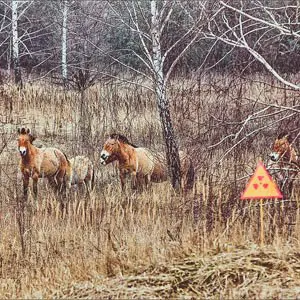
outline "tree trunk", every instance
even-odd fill
[[[22,79],[20,67],[19,58],[19,47],[18,26],[18,1],[14,0],[12,0],[12,47],[13,65],[15,82],[21,89],[22,87]]]
[[[178,149],[171,119],[168,101],[165,92],[157,94],[157,101],[163,133],[163,137],[165,142],[166,148],[166,153],[167,163],[169,168],[169,172],[171,176],[171,180],[173,188],[178,192],[181,188],[181,169]]]
[[[178,148],[170,115],[169,104],[166,93],[166,84],[164,75],[163,70],[163,64],[161,50],[160,37],[161,31],[160,33],[159,15],[156,0],[151,0],[151,11],[152,19],[151,26],[152,46],[153,58],[154,78],[154,82],[156,94],[157,103],[158,107],[166,149],[166,157],[172,184],[173,188],[177,191],[179,191],[181,187],[181,172],[180,161],[179,157]]]
[[[67,25],[68,7],[68,0],[65,0],[63,4],[63,14],[62,33],[62,58],[61,56],[62,62],[62,76],[65,87],[67,83]]]

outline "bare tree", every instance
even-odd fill
[[[287,88],[294,90],[300,90],[300,85],[286,78],[286,74],[280,74],[280,70],[277,70],[278,64],[274,64],[271,60],[276,56],[277,60],[283,55],[290,55],[299,52],[300,25],[299,21],[300,5],[299,1],[254,1],[248,2],[244,1],[228,2],[221,1],[215,4],[215,11],[214,18],[209,19],[205,34],[208,39],[210,39],[221,42],[232,47],[232,49],[242,49],[251,55],[254,61],[260,64],[281,83]],[[292,103],[284,105],[275,103],[266,103],[257,99],[252,99],[254,104],[260,104],[255,111],[240,122],[240,126],[238,130],[225,138],[217,144],[219,144],[227,139],[233,139],[235,143],[224,154],[224,156],[248,138],[265,128],[270,128],[276,124],[269,120],[269,112],[272,108],[278,114],[283,116],[275,122],[278,123],[290,119],[295,119],[294,125],[298,123],[300,110],[298,103]],[[256,128],[246,134],[244,130],[250,123],[254,124],[257,118],[266,120],[265,124],[260,128]],[[300,129],[294,128],[298,132],[295,136],[299,136]]]
[[[202,12],[203,6],[202,1],[197,2],[169,0],[167,1],[149,0],[147,1],[130,1],[108,2],[109,7],[115,22],[111,22],[110,26],[120,26],[120,24],[130,32],[132,36],[132,47],[126,47],[126,49],[114,49],[106,53],[114,63],[115,61],[135,74],[143,77],[149,84],[144,82],[139,84],[149,89],[155,94],[162,127],[162,131],[165,143],[167,161],[173,187],[178,191],[181,183],[180,161],[179,158],[177,141],[172,122],[169,102],[167,94],[167,87],[169,79],[177,64],[183,56],[198,38],[201,31]],[[135,57],[139,62],[142,67],[135,66],[123,59],[130,55]],[[180,30],[180,36],[167,31],[171,28],[174,30]],[[137,84],[137,81],[132,80],[131,83]],[[177,18],[185,20],[180,22]],[[195,9],[194,3],[198,4]]]
[[[273,2],[271,7],[270,2],[264,1],[255,1],[248,5],[241,1],[237,7],[226,3],[220,0],[215,17],[209,23],[207,37],[221,41],[233,47],[246,49],[252,55],[255,60],[259,62],[278,80],[288,87],[299,90],[300,86],[285,79],[261,53],[266,48],[270,48],[275,45],[279,48],[284,46],[286,52],[292,51],[299,47],[300,31],[300,24],[298,21],[300,14],[300,3],[293,1],[294,5],[289,4],[290,1],[278,4],[278,0]],[[289,43],[283,44],[283,39],[289,37]]]
[[[63,13],[62,32],[62,48],[62,77],[65,85],[67,81],[67,26],[68,8],[68,0],[64,0],[63,5]]]
[[[16,0],[12,0],[11,10],[12,12],[12,20],[12,46],[13,66],[15,79],[15,83],[21,87],[22,87],[22,79],[20,67],[19,54],[19,46],[18,25],[18,17],[19,19],[18,12],[18,7],[20,3]]]

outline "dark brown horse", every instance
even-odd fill
[[[111,134],[104,145],[100,155],[100,161],[103,166],[117,160],[119,163],[119,170],[122,190],[124,188],[125,178],[128,173],[132,178],[132,182],[134,187],[142,185],[148,185],[149,182],[162,182],[168,180],[168,170],[166,165],[164,156],[158,153],[154,153],[146,148],[138,147],[130,142],[126,137],[120,134]],[[191,160],[182,152],[180,153],[182,168],[183,187],[186,191],[192,188],[194,183],[194,169]]]
[[[35,140],[35,137],[31,134],[29,129],[21,128],[23,129],[18,129],[18,149],[21,157],[20,162],[20,167],[23,179],[23,184],[24,198],[28,199],[28,189],[30,176],[33,181],[33,191],[35,199],[37,198],[37,186],[39,178],[48,178],[50,184],[58,191],[64,192],[68,184],[69,187],[70,183],[66,179],[71,177],[71,166],[65,154],[57,148],[38,148],[31,143]]]

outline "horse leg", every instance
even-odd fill
[[[138,187],[139,183],[139,179],[137,175],[135,174],[137,173],[133,173],[132,175],[131,186],[132,190],[136,190]]]
[[[147,175],[142,175],[144,176],[139,176],[137,183],[138,186],[137,187],[140,192],[144,191],[148,186],[149,180],[148,181],[149,176]]]
[[[29,178],[30,178],[28,174],[23,174],[23,190],[24,200],[27,201],[28,197],[28,192],[29,182]]]
[[[32,176],[33,182],[33,189],[34,199],[36,202],[37,198],[38,188],[38,183],[39,175],[38,173],[34,173]]]
[[[56,175],[55,182],[56,180],[56,193],[61,206],[61,211],[63,212],[65,207],[67,209],[66,205],[65,204],[67,194],[67,190],[65,174],[65,170],[60,170]]]
[[[119,175],[121,183],[121,190],[124,191],[125,185],[125,177],[122,171],[120,171],[120,175]]]
[[[90,179],[85,179],[84,182],[85,191],[88,197],[89,198],[90,198],[90,194],[92,190],[92,184]]]

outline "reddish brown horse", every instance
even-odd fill
[[[270,159],[268,163],[268,167],[269,171],[280,187],[282,191],[286,196],[290,195],[292,190],[294,181],[296,178],[300,170],[300,162],[296,150],[289,139],[289,135],[285,133],[281,133],[277,138],[274,143],[272,147],[273,152],[270,155]]]
[[[133,187],[148,185],[149,182],[162,182],[168,180],[168,170],[166,165],[164,155],[154,153],[148,149],[137,146],[129,142],[129,140],[124,136],[120,134],[111,134],[104,145],[100,155],[100,161],[103,166],[117,160],[119,163],[119,168],[121,184],[123,190],[125,182],[125,177],[129,174],[132,178]],[[181,153],[182,172],[183,184],[184,189],[187,190],[192,188],[194,183],[194,169],[191,160],[186,156]]]
[[[37,186],[39,178],[48,178],[50,184],[58,191],[65,192],[66,186],[71,184],[67,182],[67,178],[71,178],[71,166],[65,154],[57,148],[37,148],[32,144],[35,139],[35,137],[31,134],[29,129],[22,128],[17,130],[19,134],[18,141],[18,149],[21,157],[20,162],[20,167],[23,178],[23,184],[24,198],[28,199],[28,189],[30,176],[33,181],[33,191],[35,199],[37,198]]]
[[[289,135],[285,133],[281,133],[277,138],[274,143],[273,147],[273,151],[270,155],[271,160],[276,161],[286,162],[293,163],[297,165],[299,164],[299,157],[295,149],[291,143],[289,139]]]

